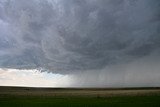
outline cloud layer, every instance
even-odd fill
[[[107,67],[119,64],[127,64],[128,62],[132,62],[140,58],[146,57],[156,53],[156,54],[160,53],[160,1],[158,0],[30,0],[30,2],[23,0],[2,0],[0,3],[0,68],[7,68],[30,69],[42,68],[53,72],[65,74],[67,73],[91,71],[92,72],[99,72],[99,70],[103,70]],[[158,54],[155,58],[159,58]]]

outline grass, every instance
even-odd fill
[[[68,98],[70,97],[62,98],[42,97],[21,97],[19,96],[15,97],[11,97],[0,99],[0,106],[3,107],[160,107],[160,96],[153,95],[151,96],[124,96],[103,98]]]
[[[144,92],[142,95],[142,91],[138,90],[130,90],[132,91],[123,90],[124,92],[123,94],[117,94],[122,91],[117,90],[115,91],[110,90],[106,90],[101,93],[101,91],[97,89],[93,91],[91,88],[90,92],[88,89],[87,92],[89,94],[84,93],[85,89],[82,90],[84,91],[78,90],[66,90],[60,89],[62,90],[46,89],[48,90],[43,89],[43,92],[40,88],[40,92],[38,92],[39,88],[37,91],[30,89],[26,91],[24,92],[24,89],[19,88],[17,89],[12,89],[0,90],[0,107],[160,107],[160,93],[158,88],[158,91],[153,91],[153,92],[149,90],[145,91],[145,95]],[[113,92],[111,93],[116,93],[116,95],[111,96],[110,93],[106,93],[109,91]],[[42,93],[46,93],[50,90],[51,95],[45,94]],[[73,91],[75,95],[69,95],[72,91]],[[128,94],[129,92],[133,92],[133,91],[138,93],[136,93]],[[31,92],[26,94],[27,91]],[[58,93],[56,96],[55,97],[55,93]],[[126,96],[125,91],[127,92],[127,95]],[[33,94],[37,92],[39,94]],[[65,92],[68,93],[70,93],[69,94],[65,94]],[[102,96],[103,93],[105,94],[106,95]],[[54,93],[52,96],[53,91]],[[80,94],[81,92],[81,96]]]

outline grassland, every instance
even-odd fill
[[[0,107],[160,107],[160,88],[115,88],[117,89],[111,88],[61,88],[39,88],[19,87],[0,87]]]

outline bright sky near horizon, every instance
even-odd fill
[[[69,79],[68,75],[54,74],[53,73],[41,72],[35,69],[27,70],[10,69],[4,69],[0,68],[0,86],[20,86],[37,87],[69,87],[71,83],[71,81]]]

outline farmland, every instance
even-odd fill
[[[121,106],[126,107],[151,107],[155,107],[160,106],[160,88],[41,88],[21,87],[0,87],[0,106],[3,107],[11,107],[9,106],[16,107],[29,107],[27,106],[34,107],[51,107],[55,106],[66,107],[84,107],[82,106],[89,107],[107,107],[105,106],[113,107],[117,107]]]

